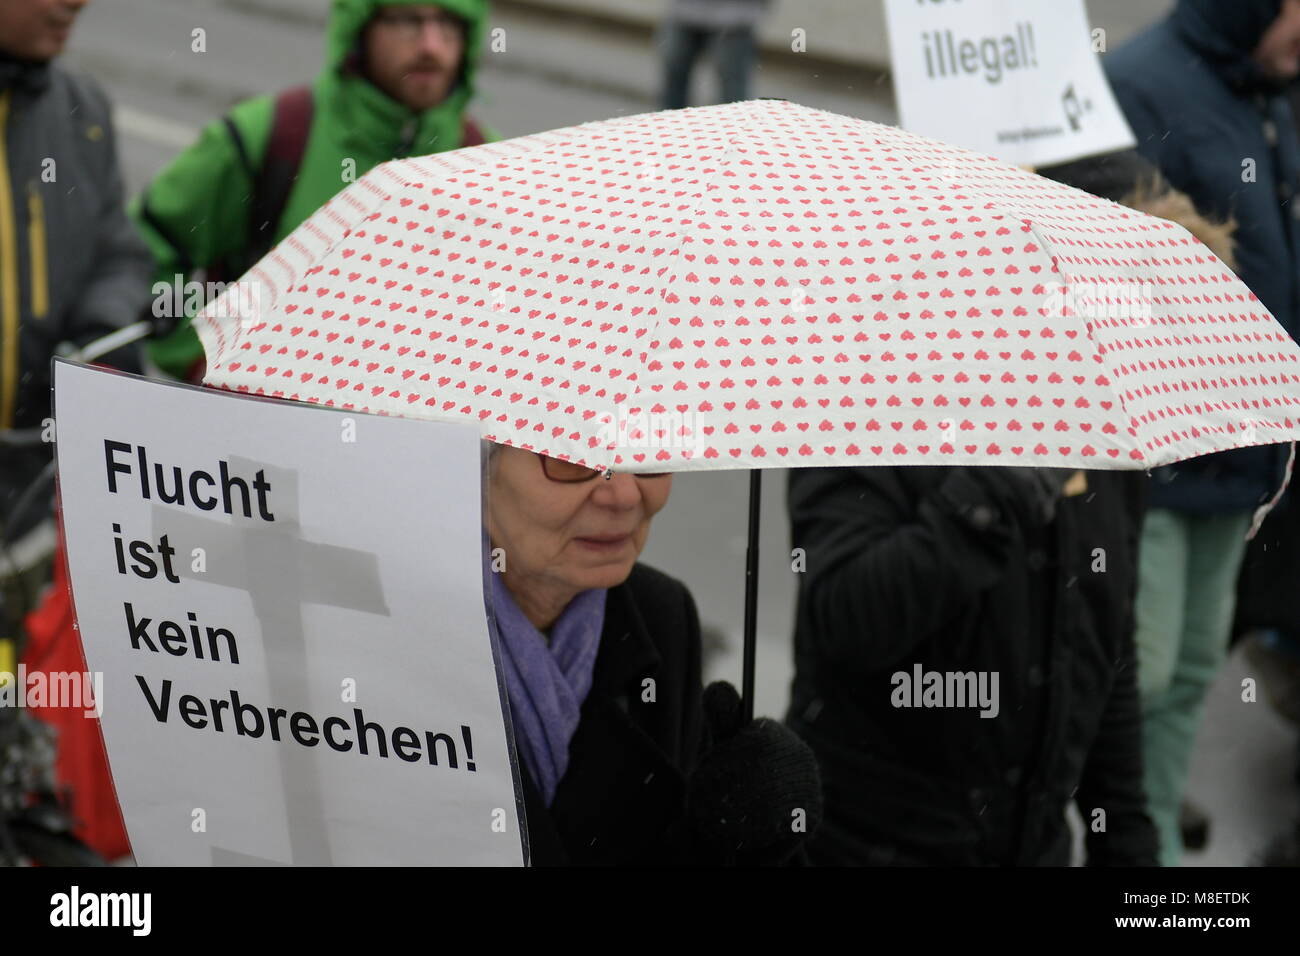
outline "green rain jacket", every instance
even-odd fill
[[[327,31],[327,63],[312,86],[314,108],[303,160],[272,239],[279,241],[352,180],[388,159],[452,150],[462,145],[465,110],[474,93],[474,82],[487,24],[487,0],[334,0]],[[155,257],[157,280],[171,288],[177,277],[217,263],[240,263],[249,232],[251,183],[248,168],[259,169],[269,143],[276,96],[264,95],[236,104],[227,116],[238,131],[248,160],[246,164],[224,119],[210,123],[195,143],[171,162],[131,206],[131,212]],[[379,7],[406,3],[435,4],[461,17],[468,24],[461,80],[440,105],[419,114],[387,96],[355,71],[353,63],[361,31]],[[186,318],[174,333],[151,344],[151,357],[162,370],[184,378],[204,355],[197,337]]]

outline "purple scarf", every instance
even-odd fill
[[[524,615],[505,586],[502,573],[491,573],[493,607],[517,749],[549,808],[569,763],[569,745],[579,723],[581,708],[590,690],[604,619],[606,589],[592,589],[580,593],[572,599],[551,628],[550,644]]]

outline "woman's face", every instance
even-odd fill
[[[488,528],[493,547],[504,549],[506,582],[516,587],[541,588],[568,597],[586,589],[614,587],[626,579],[646,543],[651,519],[666,504],[671,488],[672,476],[638,477],[627,473],[570,483],[548,479],[538,454],[503,445],[497,449],[490,472]]]

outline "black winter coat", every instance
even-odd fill
[[[700,661],[701,649],[698,615],[690,594],[680,582],[645,565],[636,564],[627,581],[609,591],[593,679],[570,750],[569,764],[549,810],[522,762],[521,767],[532,865],[692,863],[685,825],[686,777],[694,768],[704,742]],[[647,701],[646,680],[653,679],[653,701]]]
[[[969,865],[1064,865],[1070,856],[1065,810],[1073,795],[1089,824],[1104,810],[1105,831],[1087,834],[1090,864],[1154,864],[1156,840],[1143,797],[1132,613],[1142,476],[1088,472],[1088,491],[1061,501],[1053,526],[1036,525],[1010,495],[986,490],[967,468],[870,468],[803,469],[791,473],[789,491],[793,544],[805,552],[796,623],[796,674],[788,723],[811,744],[822,770],[827,815],[812,848],[813,862]],[[979,708],[895,707],[896,673],[912,675],[915,664],[925,672],[998,672],[998,716],[981,718]]]

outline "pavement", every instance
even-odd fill
[[[83,28],[74,35],[72,59],[104,79],[134,85],[154,110],[126,109],[122,122],[143,138],[173,149],[186,142],[203,118],[251,95],[310,79],[316,70],[329,0],[173,0],[165,5],[147,0],[114,0],[113,6],[92,5],[82,22],[131,23],[137,28],[129,56],[123,55],[121,34],[111,29],[95,36]],[[653,35],[667,0],[495,0],[490,23],[505,47],[484,53],[484,91],[476,111],[505,135],[518,135],[609,116],[656,109],[660,66]],[[754,95],[777,97],[878,122],[896,122],[888,68],[888,45],[881,3],[861,0],[777,0],[761,31],[762,49],[754,80]],[[1091,23],[1106,30],[1109,49],[1167,10],[1170,0],[1090,0]],[[515,97],[515,82],[532,79],[554,95],[544,110],[516,108],[515,104],[535,101],[535,96]],[[716,79],[704,68],[696,81],[696,101],[708,101],[715,95]],[[172,119],[168,105],[178,100],[200,107],[166,125],[149,120]],[[191,52],[191,30],[206,30],[207,53]],[[804,30],[807,44],[801,53],[791,52],[791,31]]]
[[[138,191],[204,125],[241,98],[307,81],[319,70],[326,0],[114,0],[87,6],[74,33],[67,61],[97,75],[116,102],[119,142],[129,192]],[[657,62],[651,30],[664,0],[497,0],[491,24],[504,30],[505,50],[486,54],[476,115],[506,137],[655,109]],[[1235,654],[1213,688],[1192,771],[1191,795],[1211,813],[1214,826],[1208,851],[1188,856],[1188,865],[1246,865],[1300,813],[1294,782],[1297,732],[1264,704],[1241,701],[1241,680],[1252,673]],[[895,119],[891,90],[881,70],[885,40],[878,3],[867,0],[777,0],[757,78],[756,95],[778,97],[886,123]],[[656,519],[644,560],[689,582],[711,639],[706,676],[740,682],[748,480],[746,473],[717,472],[676,476],[671,503]],[[756,714],[784,715],[792,668],[790,639],[796,586],[784,509],[785,475],[765,473],[761,517]],[[1167,0],[1091,0],[1092,23],[1105,26],[1111,47],[1168,8]],[[809,56],[800,60],[774,49],[782,35],[807,20]],[[205,30],[206,52],[192,51],[193,30]]]
[[[768,12],[759,25],[759,43],[764,56],[771,60],[791,59],[826,67],[837,66],[887,73],[889,62],[888,38],[883,4],[878,0],[771,0]],[[556,25],[567,24],[570,31],[621,30],[644,37],[652,33],[670,6],[670,0],[493,0],[493,21],[531,11]],[[1118,45],[1142,27],[1154,21],[1172,5],[1172,0],[1086,0],[1091,26],[1105,28],[1109,44]],[[286,19],[305,24],[320,20],[329,0],[232,0],[233,6],[270,6],[281,12]],[[793,50],[796,30],[800,35],[799,52]]]
[[[838,65],[887,73],[889,64],[888,36],[883,4],[877,0],[772,0],[768,14],[759,27],[759,39],[764,55],[774,60],[803,58],[824,66]],[[532,7],[558,16],[571,15],[643,32],[653,29],[669,5],[669,0],[496,0],[496,8]],[[1119,44],[1168,10],[1173,0],[1085,0],[1091,26],[1105,28],[1108,44]],[[796,30],[801,40],[799,53],[792,50]]]

